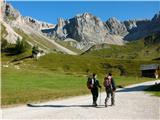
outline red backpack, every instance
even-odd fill
[[[87,81],[87,85],[88,89],[91,89],[93,87],[92,82],[92,78],[90,76]]]
[[[104,79],[104,87],[111,87],[111,83],[112,77],[110,76],[106,77]]]

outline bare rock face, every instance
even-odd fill
[[[1,2],[1,14],[2,12],[1,16],[2,15],[0,19],[0,23],[4,28],[6,33],[5,34],[7,35],[3,35],[3,33],[1,37],[2,37],[6,40],[7,40],[8,43],[15,44],[18,39],[20,39],[21,41],[22,37],[15,32],[11,27],[9,24],[10,23],[12,23],[12,21],[16,21],[20,16],[20,15],[19,11],[18,11],[12,7],[13,6],[9,4],[4,2]]]
[[[102,21],[98,18],[88,13],[83,13],[85,14],[78,15],[75,17],[69,20],[69,24],[65,27],[68,29],[68,37],[70,37],[77,40],[87,46],[87,44],[95,44],[103,42],[105,42],[105,36],[108,32],[105,28],[105,27]]]
[[[7,36],[3,38],[5,39],[9,42],[7,43],[15,44],[17,40],[18,39],[22,39],[22,37],[20,35],[15,32],[13,28],[16,28],[20,29],[24,31],[28,34],[32,34],[33,32],[33,31],[29,29],[29,27],[34,30],[38,32],[41,32],[42,29],[47,29],[55,27],[53,26],[55,25],[51,24],[45,22],[39,21],[30,17],[23,17],[18,10],[17,10],[10,4],[5,2],[1,2],[1,10],[2,16],[0,20],[1,24],[5,27],[7,34]]]
[[[49,29],[55,27],[55,25],[53,24],[48,23],[40,21],[37,20],[31,17],[23,17],[25,23],[34,29],[38,31],[41,31],[43,29]]]
[[[8,20],[16,20],[20,15],[19,11],[14,8],[13,7],[12,5],[4,2],[1,2],[1,6],[2,18],[3,19],[7,20],[8,17]]]
[[[64,19],[60,18],[58,20],[58,23],[53,30],[53,35],[61,39],[66,39],[67,33],[66,28],[65,30],[66,22]]]
[[[128,40],[128,41],[140,39],[152,34],[158,32],[160,32],[160,12],[156,14],[155,15],[151,20],[146,19],[144,20],[134,20],[124,21],[124,23],[129,33],[124,37],[124,40]]]
[[[86,13],[78,15],[68,20],[60,19],[59,18],[58,23],[56,26],[52,31],[52,35],[59,38],[63,40],[69,38],[73,39],[77,41],[77,48],[79,49],[86,50],[90,47],[96,44],[100,44],[104,43],[111,44],[123,45],[126,41],[130,41],[140,39],[145,37],[155,32],[160,32],[160,12],[159,12],[150,20],[146,19],[142,20],[130,20],[121,22],[117,19],[115,17],[108,19],[105,23],[95,16],[89,13]]]
[[[160,22],[160,11],[157,13],[156,13],[152,19],[152,22]]]
[[[114,41],[114,37],[110,35],[109,31],[107,30],[105,25],[100,19],[93,15],[89,13],[85,13],[75,16],[75,17],[68,20],[59,19],[58,23],[53,31],[54,35],[59,38],[61,39],[65,39],[70,38],[74,39],[79,42],[77,46],[78,46],[79,49],[81,49],[85,50],[92,46],[92,45],[104,43],[119,44],[123,44],[123,40],[119,37],[119,42]]]
[[[127,29],[124,23],[122,21],[122,23],[114,17],[113,18],[109,18],[106,22],[106,27],[109,31],[111,34],[124,36],[125,35],[128,33],[127,30]]]
[[[130,21],[124,21],[124,25],[125,24],[128,31],[128,33],[124,38],[124,40],[128,40],[128,41],[140,39],[144,37],[149,34],[148,32],[150,31],[149,24],[150,24],[150,20],[132,20],[134,21],[128,20]]]
[[[150,20],[130,20],[122,22],[115,18],[114,17],[109,19],[105,22],[102,21],[97,17],[89,13],[80,14],[70,19],[66,20],[62,19],[63,18],[58,19],[58,24],[56,24],[56,25],[40,21],[30,17],[23,17],[19,12],[19,11],[12,7],[13,6],[7,3],[3,2],[2,1],[1,7],[2,17],[2,21],[4,21],[8,24],[3,25],[8,29],[8,33],[11,36],[7,38],[8,40],[12,38],[12,35],[14,39],[11,43],[15,42],[18,37],[22,38],[10,29],[15,28],[19,28],[24,31],[28,34],[32,34],[34,30],[34,32],[41,32],[50,36],[51,37],[55,37],[65,41],[66,40],[72,39],[72,42],[76,48],[83,50],[87,50],[88,49],[92,46],[97,44],[101,44],[105,43],[110,44],[122,45],[127,41],[135,40],[143,38],[151,34],[156,32],[160,32],[160,12],[159,12]]]
[[[137,27],[137,23],[136,22],[138,21],[134,20],[127,20],[129,21],[125,21],[123,22],[127,30],[128,31]]]

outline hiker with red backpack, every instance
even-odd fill
[[[98,80],[96,78],[97,76],[94,72],[93,75],[88,77],[87,85],[88,89],[90,89],[92,94],[93,100],[93,106],[97,106],[98,90],[98,86],[100,89],[101,87]]]
[[[107,97],[106,95],[105,103],[105,107],[107,107],[107,103],[109,99],[109,98],[111,94],[111,105],[115,105],[115,94],[116,88],[114,80],[111,73],[109,73],[109,74],[105,76],[104,80],[104,84],[103,82],[106,91]]]

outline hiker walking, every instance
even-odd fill
[[[88,77],[87,86],[91,91],[93,99],[93,106],[97,106],[98,90],[98,86],[100,89],[101,87],[98,80],[97,79],[96,80],[97,76],[94,72],[93,75]]]
[[[114,81],[111,73],[109,73],[109,74],[105,76],[104,80],[104,84],[103,82],[106,92],[106,96],[107,94],[105,101],[105,107],[107,107],[107,103],[109,99],[109,98],[111,94],[111,105],[115,105],[115,92],[116,88],[115,83]]]

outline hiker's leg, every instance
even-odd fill
[[[93,105],[96,105],[96,98],[97,100],[96,95],[95,89],[90,90],[92,91],[93,101]]]
[[[96,101],[97,101],[98,95],[98,89],[95,90]]]
[[[111,105],[115,105],[115,93],[112,89],[111,94]]]
[[[99,88],[95,89],[95,105],[97,106],[98,93],[98,89]]]
[[[107,108],[107,103],[109,98],[110,92],[109,94],[109,90],[106,89],[106,94],[105,105]]]
[[[91,90],[93,103],[94,105],[94,92],[92,88]]]

